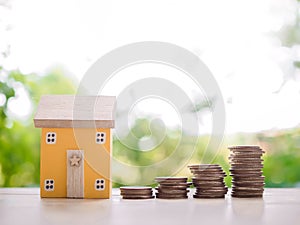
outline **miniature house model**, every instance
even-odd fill
[[[110,96],[81,96],[59,95],[49,95],[41,98],[34,120],[35,127],[42,128],[41,141],[40,180],[40,189],[41,197],[57,197],[80,198],[110,198],[111,192],[110,170],[112,141],[111,134],[111,130],[114,126],[114,114],[116,97]]]

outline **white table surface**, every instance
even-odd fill
[[[114,188],[112,198],[107,200],[71,199],[40,199],[38,188],[0,188],[0,225],[22,224],[39,225],[48,224],[63,225],[114,224],[131,225],[162,224],[166,225],[201,224],[280,224],[289,225],[300,224],[300,189],[265,189],[265,191],[263,199],[245,199],[231,198],[229,194],[223,199],[194,199],[191,197],[185,200],[165,200],[161,199],[141,200],[123,200],[119,195],[119,190]]]

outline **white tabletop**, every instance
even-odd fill
[[[300,224],[300,189],[266,189],[264,195],[263,199],[243,199],[231,198],[229,194],[223,199],[194,199],[191,197],[185,200],[165,200],[161,199],[141,200],[123,200],[119,195],[119,190],[114,188],[112,198],[105,200],[71,199],[40,199],[38,188],[2,188],[0,191],[0,225],[25,224],[33,225],[50,224],[60,225],[61,224],[75,225],[102,224],[142,225],[151,224],[151,225],[162,224],[166,225],[170,224],[174,225],[193,224],[282,224],[288,225]]]

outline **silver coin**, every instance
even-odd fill
[[[155,189],[159,192],[158,193],[175,194],[186,194],[190,191],[188,190],[168,189],[157,188]]]
[[[123,195],[122,198],[125,199],[137,200],[140,199],[152,199],[155,197],[151,195]]]
[[[124,187],[120,187],[120,190],[134,190],[132,191],[139,190],[152,190],[152,187],[142,186],[126,186]]]
[[[199,181],[199,182],[203,181],[204,182],[214,181],[215,182],[222,182],[224,179],[224,177],[206,177],[196,176],[198,177],[194,177],[193,180],[194,183]]]
[[[193,198],[200,199],[215,198],[223,198],[226,196],[224,194],[216,195],[197,195],[195,194],[194,193]]]
[[[231,194],[232,197],[237,198],[262,198],[263,196],[263,194],[256,194],[250,195],[252,194],[248,195],[244,195],[236,194]]]
[[[186,199],[189,197],[185,194],[165,194],[157,193],[156,196],[156,198],[165,199]]]

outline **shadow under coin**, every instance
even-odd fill
[[[257,221],[261,220],[264,214],[264,202],[263,198],[231,198],[231,203],[233,216],[236,217],[240,219],[245,219],[250,222],[251,221]]]

